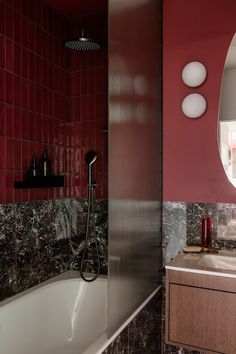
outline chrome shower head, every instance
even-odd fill
[[[82,35],[78,38],[69,39],[64,42],[65,47],[76,50],[84,51],[95,50],[100,48],[100,44],[98,43],[93,39],[85,36],[84,34],[84,30],[82,28],[81,34]]]
[[[96,161],[97,157],[97,153],[93,151],[88,151],[90,152],[87,152],[85,156],[85,160],[88,165],[89,166],[90,166]]]

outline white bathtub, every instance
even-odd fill
[[[99,277],[95,282],[87,283],[82,280],[78,272],[67,272],[63,274],[11,298],[0,303],[0,354],[80,354],[89,346],[96,341],[97,338],[106,333],[107,323],[107,279],[104,277]]]
[[[0,303],[0,354],[101,354],[115,338],[133,319],[159,290],[161,286],[156,289],[125,322],[111,338],[107,339],[107,278],[102,276],[98,277],[95,282],[87,283],[80,278],[79,272],[73,271],[69,271]]]

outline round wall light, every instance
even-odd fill
[[[187,116],[189,118],[197,118],[203,115],[206,110],[207,103],[206,102],[205,98],[201,95],[197,93],[192,93],[194,94],[189,94],[189,95],[185,97],[182,103],[182,110],[186,117]]]
[[[205,81],[207,73],[205,66],[201,63],[196,61],[188,63],[183,69],[182,74],[182,79],[185,84],[190,87],[196,87],[200,85]]]

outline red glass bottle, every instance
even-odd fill
[[[201,245],[203,249],[203,250],[207,251],[211,247],[212,233],[212,228],[213,224],[212,223],[212,219],[208,217],[202,219],[202,226],[201,241]]]

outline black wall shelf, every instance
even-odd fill
[[[64,176],[32,176],[23,181],[15,181],[14,184],[14,188],[16,189],[20,189],[39,188],[49,188],[60,187],[64,187]]]

